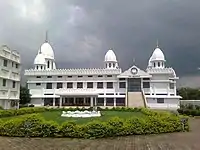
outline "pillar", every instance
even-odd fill
[[[55,106],[55,96],[53,99],[53,106]]]
[[[62,105],[62,96],[60,96],[60,108]]]
[[[114,98],[114,107],[116,107],[116,98]]]
[[[94,106],[93,101],[93,97],[91,97],[90,100],[91,104],[90,102],[90,105],[92,108]]]
[[[74,105],[76,105],[76,98],[74,96],[73,100],[74,98]]]
[[[84,96],[84,101],[83,102],[85,107],[86,102],[86,98]]]
[[[106,98],[104,98],[104,106],[106,106]]]

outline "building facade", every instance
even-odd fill
[[[20,54],[16,51],[10,50],[6,45],[2,45],[4,46],[0,47],[0,106],[4,108],[5,109],[14,109],[19,107],[20,85],[20,67],[21,69],[20,62]]]
[[[59,107],[68,106],[89,106],[112,107],[118,106],[137,107],[147,107],[155,109],[177,109],[179,106],[179,100],[181,97],[176,94],[176,84],[178,77],[176,77],[175,71],[171,68],[165,67],[165,56],[159,47],[156,48],[151,56],[146,70],[142,70],[135,65],[124,71],[120,68],[115,54],[113,50],[109,50],[105,55],[104,61],[104,65],[102,68],[64,69],[57,69],[54,56],[54,52],[47,39],[41,46],[34,61],[34,67],[31,69],[25,70],[25,75],[27,78],[27,82],[31,97],[31,103],[37,106],[61,106]]]

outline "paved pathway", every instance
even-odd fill
[[[191,119],[191,127],[192,131],[185,133],[176,133],[159,135],[141,136],[136,136],[122,137],[105,139],[89,140],[66,139],[60,138],[62,139],[40,138],[30,138],[32,139],[24,138],[16,138],[0,137],[0,150],[199,150],[200,148],[200,119]]]

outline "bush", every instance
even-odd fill
[[[0,135],[5,136],[33,137],[57,137],[80,138],[98,138],[120,136],[133,135],[152,134],[174,132],[189,131],[189,126],[187,118],[183,127],[182,117],[171,113],[165,112],[161,112],[153,111],[145,109],[127,109],[127,111],[140,111],[147,115],[141,118],[134,117],[127,119],[116,117],[110,119],[104,122],[102,122],[95,120],[86,124],[79,125],[74,122],[66,122],[60,125],[52,121],[50,122],[43,119],[40,115],[34,114],[25,115],[25,116],[6,121],[0,121]],[[53,109],[47,109],[51,111]],[[120,108],[119,111],[123,111]]]
[[[46,111],[46,108],[38,107],[34,108],[23,108],[15,110],[10,109],[12,110],[0,110],[0,118],[4,117],[8,117],[20,115],[29,114],[35,113],[42,112]]]

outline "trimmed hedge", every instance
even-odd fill
[[[192,116],[200,116],[200,110],[196,109],[178,109],[178,112],[183,115]]]
[[[95,120],[91,122],[84,124],[79,125],[74,122],[66,122],[61,125],[59,125],[53,121],[47,121],[38,114],[32,114],[26,115],[22,117],[16,118],[6,121],[0,121],[0,135],[3,136],[31,137],[56,137],[79,138],[98,138],[119,136],[134,135],[150,134],[165,133],[174,132],[189,131],[189,125],[187,119],[184,125],[181,121],[181,116],[176,115],[169,112],[159,112],[146,109],[131,108],[124,110],[126,108],[120,108],[119,111],[140,111],[147,116],[139,118],[135,117],[127,119],[116,117],[112,118],[108,121],[102,122]],[[56,109],[48,109],[48,111],[53,111]]]
[[[20,115],[29,114],[42,112],[46,111],[46,108],[40,107],[35,108],[37,107],[34,108],[32,107],[30,108],[25,108],[17,109],[13,110],[15,109],[11,110],[13,109],[7,110],[0,110],[0,118],[7,117],[15,116]]]

